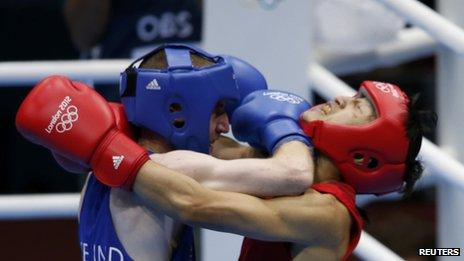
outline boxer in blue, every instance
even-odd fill
[[[229,130],[227,112],[231,114],[236,108],[240,99],[256,89],[267,89],[266,82],[260,73],[250,65],[236,58],[228,56],[213,56],[198,49],[183,45],[165,45],[141,58],[140,68],[136,68],[137,60],[121,75],[121,93],[125,113],[120,105],[106,104],[84,85],[61,77],[51,77],[38,84],[39,89],[50,88],[54,98],[67,97],[65,102],[60,101],[60,109],[52,114],[57,115],[56,120],[47,123],[47,134],[58,140],[63,133],[88,131],[90,126],[98,134],[100,126],[110,123],[109,129],[129,133],[125,117],[138,127],[138,142],[151,152],[160,153],[175,149],[183,149],[206,153],[210,151],[210,146],[221,134]],[[145,158],[146,152],[138,148],[119,132],[105,138],[104,146],[112,146],[116,140],[126,140],[125,148],[131,148],[131,155],[117,153],[117,149],[101,149],[105,155],[92,156],[93,173],[108,173],[108,179],[96,179],[97,175],[90,175],[83,191],[79,220],[82,254],[84,260],[106,259],[119,260],[190,260],[194,258],[192,231],[154,208],[149,208],[134,194],[127,190],[109,187],[107,182],[114,177],[124,177],[123,183],[130,187],[133,180],[113,171],[124,173],[132,168],[131,164]],[[305,144],[301,144],[307,154],[302,153],[302,163],[295,162],[294,169],[285,167],[281,158],[277,157],[266,160],[252,160],[236,163],[234,168],[227,171],[229,181],[214,182],[205,178],[203,184],[212,188],[222,188],[262,196],[300,193],[310,181],[305,169],[297,167],[310,161],[309,152]],[[67,137],[63,142],[69,144],[68,151],[54,150],[55,156],[62,166],[69,170],[81,171],[90,165],[74,157],[82,154],[89,142],[68,142],[74,138]],[[25,105],[18,113],[18,130],[28,129],[34,120],[23,122],[29,115],[24,108],[41,99],[36,97],[26,99]],[[257,168],[273,166],[271,173],[256,172],[256,181],[247,186],[241,186],[237,182],[245,177],[253,179],[248,166],[251,162]],[[286,141],[297,140],[309,144],[299,127],[294,126],[286,132]],[[301,99],[300,106],[292,112],[296,117],[309,106]],[[62,87],[80,90],[70,95],[56,91]],[[77,117],[66,112],[71,107],[76,108]],[[66,126],[66,130],[54,131],[58,126]],[[104,108],[102,116],[96,112],[99,107]],[[99,101],[97,106],[87,106],[95,100]],[[95,166],[101,164],[102,169],[98,171]],[[190,161],[203,154],[197,153]],[[31,96],[41,93],[33,91]],[[34,137],[35,142],[41,138]],[[98,154],[99,149],[93,151]]]

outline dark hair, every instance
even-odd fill
[[[430,131],[436,126],[437,120],[437,116],[434,112],[426,110],[420,110],[418,107],[419,94],[415,94],[410,99],[408,106],[408,115],[406,123],[406,133],[410,142],[406,159],[405,184],[401,192],[403,192],[405,197],[411,196],[415,183],[419,180],[422,175],[423,169],[422,163],[416,158],[419,152],[421,147],[424,132]]]

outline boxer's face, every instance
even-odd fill
[[[366,97],[337,97],[336,99],[313,107],[302,114],[303,119],[307,121],[321,120],[333,123],[348,125],[361,125],[373,121],[376,117],[375,109]]]
[[[209,132],[210,144],[211,144],[223,133],[227,133],[229,130],[229,120],[225,110],[225,102],[221,101],[219,101],[216,105],[212,113],[210,120]]]

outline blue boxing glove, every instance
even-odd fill
[[[238,103],[228,104],[226,108],[227,113],[230,118],[236,108],[239,106],[242,99],[252,92],[258,90],[267,90],[267,83],[263,75],[254,67],[250,64],[236,57],[232,56],[224,55],[226,62],[231,65],[234,71],[235,78],[240,95],[240,100]]]
[[[312,146],[311,141],[304,133],[299,126],[299,122],[300,114],[308,109],[312,106],[301,97],[287,92],[266,90],[259,90],[251,93],[244,98],[241,105],[234,111],[231,122],[233,133],[236,139],[246,142],[255,147],[264,148],[269,153],[273,153],[276,148],[282,144],[293,140],[297,140],[302,142],[309,146]]]

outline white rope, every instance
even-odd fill
[[[431,35],[435,39],[455,52],[459,54],[464,54],[464,31],[459,27],[431,9],[418,1],[412,0],[377,0],[393,11],[414,25],[423,29]]]
[[[464,166],[459,162],[443,151],[437,146],[428,140],[424,138],[422,142],[422,146],[421,150],[419,154],[422,159],[429,172],[436,176],[438,179],[446,182],[450,185],[459,187],[460,189],[464,189]]]
[[[90,80],[96,83],[117,83],[119,80],[119,74],[130,64],[131,60],[72,60],[68,61],[45,61],[23,62],[0,62],[0,86],[32,86],[45,77],[51,75],[65,75],[72,79],[85,81]],[[399,64],[430,55],[434,53],[436,43],[427,35],[421,30],[416,28],[404,30],[400,32],[398,41],[382,45],[370,52],[351,56],[342,57],[328,53],[323,53],[317,58],[322,64],[327,65],[337,73],[343,74],[372,69]]]
[[[443,151],[437,146],[425,138],[423,138],[421,150],[419,155],[427,169],[435,178],[460,188],[464,190],[464,166],[459,162]],[[355,91],[349,86],[323,67],[317,64],[313,64],[309,67],[308,74],[311,86],[317,93],[327,99],[332,99],[338,95],[351,96],[355,94]]]
[[[12,195],[0,196],[0,220],[22,220],[60,218],[73,218],[77,217],[77,212],[80,196],[79,194],[30,194],[28,195]]]
[[[309,66],[309,68],[307,72],[311,88],[324,98],[328,99],[332,99],[337,96],[352,96],[356,94],[356,91],[354,90],[348,85],[326,69],[318,64],[314,63]]]
[[[354,251],[354,254],[359,257],[363,260],[368,261],[390,261],[405,260],[399,256],[391,250],[382,244],[376,239],[367,233],[363,231],[361,235],[361,238],[358,245]]]
[[[436,41],[429,36],[426,32],[419,28],[403,29],[398,34],[397,40],[379,45],[375,49],[364,52],[358,53],[342,54],[338,52],[331,52],[323,48],[319,48],[315,55],[315,59],[321,64],[337,75],[344,75],[352,73],[372,70],[378,68],[389,67],[433,55],[436,51]]]
[[[131,60],[72,60],[68,61],[45,61],[23,62],[0,62],[0,86],[16,86],[33,85],[45,77],[51,75],[64,75],[70,77],[71,79],[84,81],[91,80],[95,83],[114,83],[118,82],[120,73],[130,64]]]

